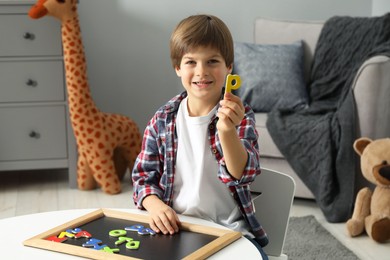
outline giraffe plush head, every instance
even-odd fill
[[[65,21],[73,18],[77,16],[77,0],[40,0],[29,10],[29,16],[34,19],[38,19],[46,15],[54,16],[55,17],[62,21]]]
[[[92,99],[87,78],[86,63],[83,47],[77,10],[77,0],[40,0],[30,9],[29,16],[33,18],[38,19],[47,15],[58,18],[62,25],[62,39],[67,90],[70,119],[77,144],[78,152],[77,179],[79,189],[88,190],[100,186],[104,192],[111,194],[119,193],[121,189],[120,181],[127,169],[131,170],[137,156],[140,151],[142,138],[135,122],[126,116],[101,112],[96,106]]]

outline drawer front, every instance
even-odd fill
[[[64,101],[65,99],[64,87],[63,64],[62,60],[36,60],[31,61],[0,61],[0,102],[28,102],[51,101]]]
[[[26,14],[2,14],[0,17],[0,57],[34,56],[58,56],[62,55],[62,50],[60,22],[46,17],[38,20],[33,20]]]
[[[32,160],[43,159],[54,159],[67,158],[67,149],[66,124],[65,115],[66,111],[65,106],[44,106],[40,107],[36,106],[12,107],[0,107],[0,161]]]

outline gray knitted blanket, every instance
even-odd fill
[[[356,193],[355,186],[355,175],[359,172],[356,168],[357,158],[353,150],[353,143],[357,136],[355,103],[352,88],[353,79],[362,63],[370,57],[381,54],[390,56],[390,13],[380,17],[332,17],[325,23],[320,35],[316,48],[312,67],[311,82],[308,86],[311,104],[308,108],[300,111],[286,110],[272,110],[268,116],[267,127],[275,143],[298,175],[314,194],[317,203],[329,222],[342,222],[350,218],[353,208]]]

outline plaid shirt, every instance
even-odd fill
[[[173,189],[175,170],[175,164],[177,149],[177,135],[175,129],[177,112],[181,101],[188,95],[185,92],[173,98],[165,105],[160,108],[149,122],[145,130],[142,145],[142,149],[136,160],[133,170],[132,175],[134,190],[133,198],[135,203],[138,208],[142,209],[142,202],[145,197],[153,194],[157,196],[168,205],[172,207]],[[241,179],[237,180],[229,174],[224,160],[223,153],[216,127],[218,118],[214,115],[209,124],[209,138],[211,151],[214,154],[219,166],[218,175],[219,179],[225,184],[238,205],[243,216],[249,225],[253,234],[261,246],[265,246],[268,242],[267,236],[264,230],[255,217],[254,210],[251,200],[249,185],[260,172],[258,144],[257,142],[258,134],[255,128],[254,114],[252,110],[249,106],[245,106],[245,116],[237,130],[239,136],[248,153],[248,160]]]

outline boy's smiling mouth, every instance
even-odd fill
[[[201,88],[203,87],[206,87],[213,83],[213,81],[196,81],[192,83]]]

